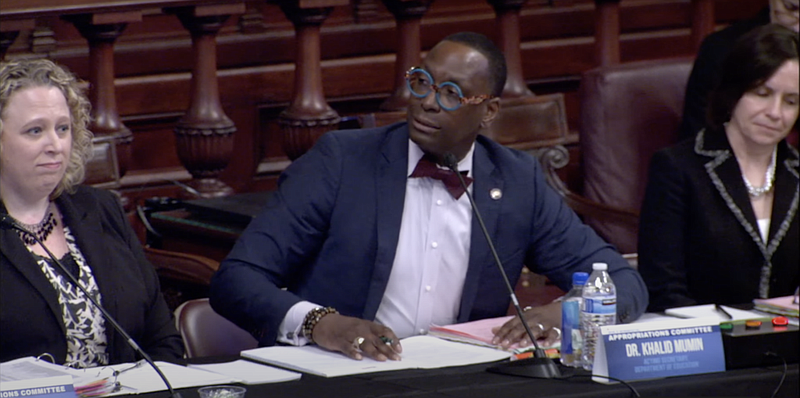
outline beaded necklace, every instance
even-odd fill
[[[774,178],[776,162],[776,158],[777,146],[773,152],[770,165],[767,169],[765,173],[765,184],[761,187],[755,187],[751,184],[743,173],[742,176],[746,187],[750,196],[756,198],[757,198],[771,191],[773,187]]]
[[[40,222],[36,224],[25,224],[18,221],[16,222],[31,234],[35,235],[41,242],[44,242],[58,224],[58,223],[54,214],[52,202],[51,203],[46,214]],[[17,231],[22,241],[28,246],[34,246],[38,241],[27,233],[21,231]]]

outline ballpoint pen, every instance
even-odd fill
[[[719,312],[723,314],[727,319],[733,319],[732,315],[728,312],[721,306],[719,304],[715,304],[715,309]]]
[[[115,377],[119,376],[121,374],[130,370],[138,368],[144,364],[147,363],[143,360],[139,360],[129,367],[118,370],[114,370],[113,375]]]

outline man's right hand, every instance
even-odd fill
[[[313,340],[318,345],[329,350],[341,352],[354,359],[359,360],[363,358],[362,354],[377,361],[384,361],[388,359],[399,360],[402,349],[398,338],[391,329],[377,323],[339,314],[329,314],[321,318],[312,331]],[[360,340],[362,344],[357,344]]]

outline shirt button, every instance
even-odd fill
[[[431,246],[434,248],[437,248],[438,246],[438,242],[434,242],[436,241],[432,242]]]
[[[436,203],[438,206],[441,206],[443,202],[441,201],[443,200],[437,200]]]
[[[428,292],[430,292],[432,288],[431,287],[430,285],[429,285],[425,287],[425,290]]]

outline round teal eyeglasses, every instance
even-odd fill
[[[425,98],[431,91],[435,91],[435,99],[440,107],[448,111],[453,111],[459,108],[463,105],[475,105],[480,104],[488,99],[494,98],[494,96],[486,94],[468,97],[464,97],[461,88],[456,84],[450,81],[439,84],[435,84],[432,77],[429,72],[419,67],[411,67],[405,74],[408,89],[415,98]]]

